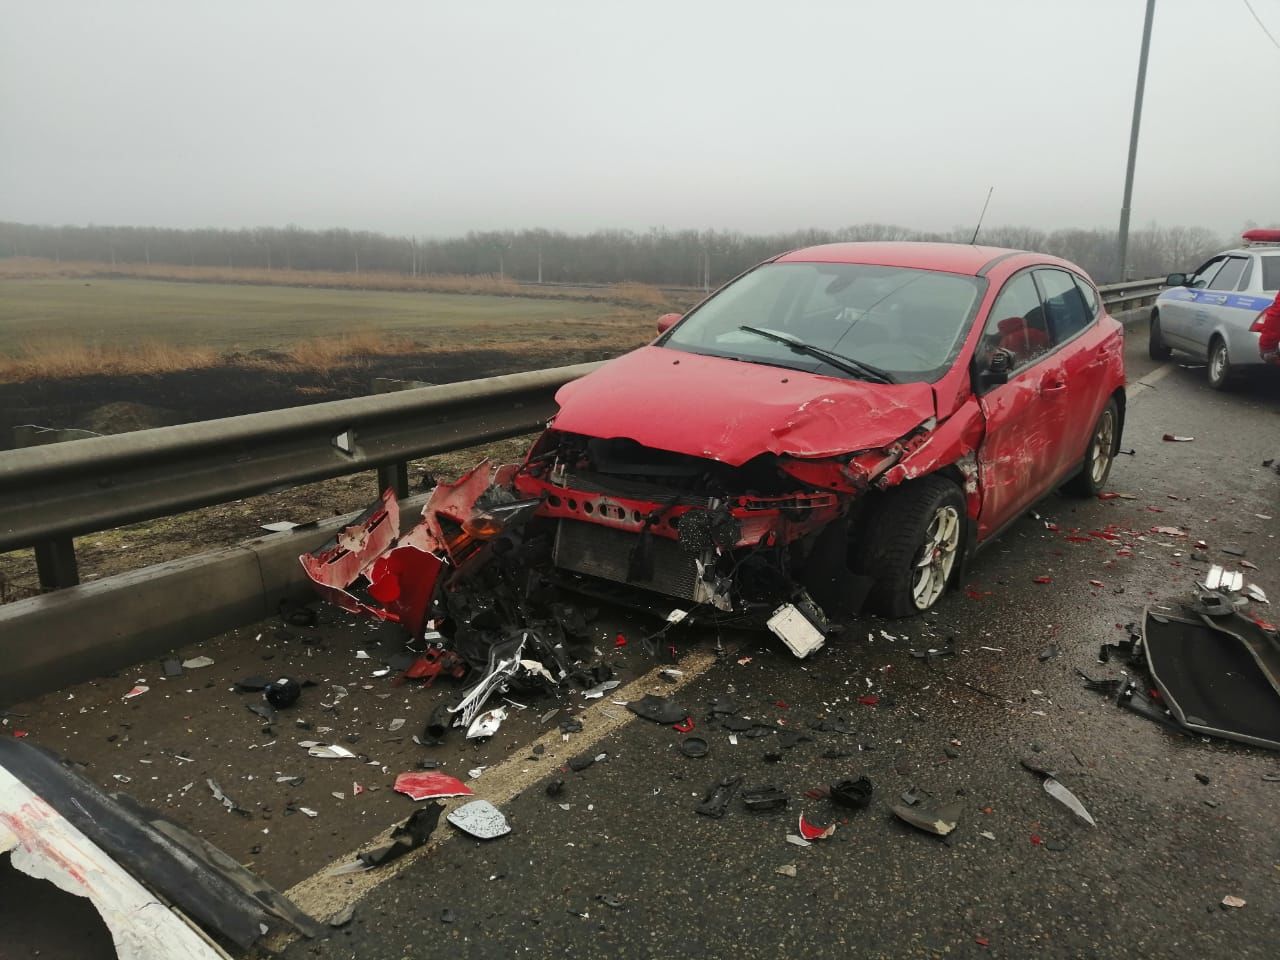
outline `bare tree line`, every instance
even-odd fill
[[[243,268],[501,276],[527,282],[564,283],[614,283],[630,281],[670,286],[713,286],[779,252],[818,243],[865,240],[933,240],[970,242],[972,229],[960,228],[938,233],[879,223],[859,224],[836,230],[809,230],[759,235],[731,231],[601,230],[579,235],[543,229],[473,232],[453,238],[412,237],[343,229],[305,230],[295,226],[231,230],[101,226],[52,226],[0,222],[0,255],[116,264],[146,263]],[[1079,264],[1101,283],[1117,280],[1114,262],[1117,241],[1115,230],[1071,228],[1048,231],[1032,227],[996,226],[982,228],[978,243],[1058,255]],[[1202,227],[1151,225],[1130,234],[1127,278],[1144,278],[1192,268],[1214,253],[1238,242]]]

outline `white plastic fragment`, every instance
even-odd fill
[[[785,837],[787,842],[800,847],[808,847],[812,845],[811,842],[797,835],[790,834]]]
[[[142,684],[137,684],[127,693],[123,697],[123,699],[130,699],[141,695],[149,691],[149,686]]]
[[[319,814],[314,810],[307,807],[297,807],[298,811],[310,818],[316,818]]]
[[[402,718],[393,718],[388,725],[388,731],[393,732],[397,731],[405,726],[406,720]]]
[[[1232,895],[1226,895],[1221,902],[1222,906],[1229,908],[1242,908],[1246,905],[1247,901],[1242,898]]]
[[[1262,588],[1255,584],[1249,584],[1244,592],[1251,600],[1270,605],[1265,593]]]
[[[447,821],[460,830],[479,839],[491,839],[510,833],[510,827],[501,811],[487,800],[476,800],[453,809],[446,816]]]
[[[477,716],[468,729],[466,739],[472,739],[490,737],[497,733],[501,723],[507,718],[508,713],[505,707],[499,707],[487,711]]]
[[[184,669],[195,669],[204,668],[212,665],[216,662],[210,657],[201,655],[181,662]]]
[[[262,524],[261,523],[260,528],[270,532],[280,533],[289,531],[300,525],[292,521],[276,521]]]
[[[788,603],[779,607],[767,621],[767,628],[782,640],[796,657],[803,659],[823,646],[826,637],[792,604]]]
[[[582,695],[584,699],[594,699],[601,698],[607,692],[620,686],[620,681],[616,680],[608,680],[584,691]]]
[[[355,754],[343,747],[335,744],[326,744],[310,742],[308,752],[310,756],[318,758],[333,759],[354,758]]]
[[[1071,791],[1055,779],[1050,777],[1045,779],[1044,784],[1045,791],[1069,809],[1078,817],[1091,826],[1096,826],[1096,822],[1079,800]]]
[[[670,611],[666,618],[667,622],[674,624],[678,623],[685,619],[688,615],[688,611],[679,608],[675,608]]]

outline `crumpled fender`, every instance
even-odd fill
[[[984,435],[985,421],[978,401],[971,396],[955,414],[932,431],[919,438],[912,444],[899,462],[884,472],[876,482],[878,488],[887,489],[901,483],[927,475],[948,466],[955,465],[965,476],[966,511],[975,518],[981,505],[975,472],[976,455]]]

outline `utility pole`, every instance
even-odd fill
[[[537,250],[537,280],[538,284],[542,284],[543,280],[543,272],[542,249],[541,243],[539,242]]]
[[[703,289],[704,293],[709,292],[710,282],[710,270],[709,251],[704,249]]]
[[[1122,281],[1126,280],[1127,254],[1131,199],[1148,58],[1149,45],[1154,13],[1155,0],[1147,0],[1135,95],[1126,174],[1118,237],[1117,268],[1117,280]]]

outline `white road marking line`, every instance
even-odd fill
[[[1177,368],[1177,364],[1170,362],[1156,369],[1129,386],[1127,398],[1131,401],[1141,396],[1153,388],[1155,383],[1169,375]]]
[[[716,661],[713,653],[699,649],[688,654],[676,665],[684,673],[674,682],[663,681],[658,675],[664,667],[657,667],[626,686],[610,693],[610,697],[590,704],[577,714],[583,719],[584,731],[564,741],[558,729],[551,730],[487,770],[476,784],[476,796],[500,806],[550,774],[570,758],[593,750],[601,740],[637,719],[629,711],[612,708],[611,699],[635,700],[650,692],[670,695],[705,674]],[[389,864],[361,873],[329,876],[332,867],[352,861],[359,852],[389,840],[392,825],[360,847],[287,890],[286,895],[303,911],[323,922],[348,905],[356,902],[380,885],[391,880],[456,833],[441,816],[440,825],[424,845]],[[269,946],[279,952],[298,936],[280,935]],[[524,759],[539,744],[546,750],[537,763]],[[446,810],[475,798],[467,797],[444,801]]]

